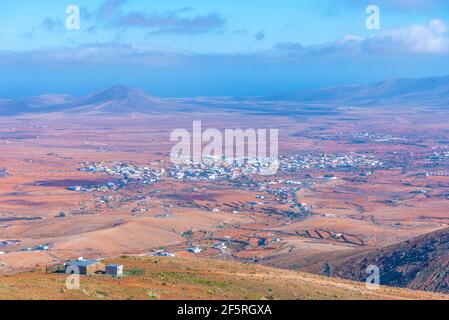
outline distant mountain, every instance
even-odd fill
[[[32,109],[26,104],[22,102],[11,100],[0,100],[0,115],[5,116],[9,116],[23,113],[27,113],[32,112]]]
[[[76,99],[71,102],[47,106],[46,111],[58,111],[82,113],[105,114],[119,114],[142,113],[159,113],[171,110],[176,107],[176,103],[171,102],[164,99],[148,95],[143,90],[130,88],[118,85],[96,93]]]
[[[31,113],[49,113],[58,112],[84,114],[114,114],[118,115],[122,114],[145,113],[160,113],[191,110],[192,106],[179,100],[174,100],[159,98],[146,94],[143,90],[125,87],[126,86],[116,85],[104,90],[85,96],[79,98],[75,98],[67,95],[53,94],[38,96],[20,100],[0,100],[0,115],[17,115]]]
[[[49,106],[58,105],[72,101],[74,98],[67,95],[49,94],[40,96],[32,97],[22,100],[0,100],[0,115],[16,115],[30,113],[35,113],[45,111],[47,111]]]
[[[305,103],[342,104],[351,104],[361,106],[392,104],[397,104],[441,106],[449,106],[449,76],[445,77],[434,77],[418,79],[401,79],[385,81],[366,85],[347,85],[328,87],[316,90],[279,95],[272,97],[274,100],[297,101]]]
[[[26,99],[21,103],[25,104],[31,108],[40,108],[55,105],[59,105],[72,102],[75,98],[68,95],[56,94],[46,94],[48,95],[37,96]]]
[[[365,281],[368,275],[365,271],[369,265],[374,265],[380,267],[380,280],[382,285],[404,287],[412,289],[436,292],[449,293],[449,227],[442,230],[427,234],[408,241],[403,242],[358,255],[337,263],[333,266],[335,275],[342,278],[360,281]]]
[[[215,112],[219,111],[240,112],[293,116],[298,115],[310,116],[328,114],[334,114],[338,107],[345,106],[364,107],[389,106],[423,106],[441,108],[449,107],[449,76],[418,79],[402,79],[386,81],[365,85],[347,85],[330,87],[304,92],[285,94],[262,98],[257,98],[205,97],[185,99],[168,99],[151,96],[140,89],[130,88],[119,85],[85,96],[77,98],[65,95],[51,94],[19,100],[0,100],[0,115],[16,115],[28,113],[47,113],[58,112],[84,114],[108,114],[118,115],[122,114],[143,113],[198,112]]]

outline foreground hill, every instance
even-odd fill
[[[385,287],[375,290],[369,290],[361,283],[322,277],[305,273],[276,269],[262,266],[212,260],[176,258],[146,257],[123,257],[109,261],[125,265],[126,275],[119,280],[106,275],[82,276],[79,290],[67,290],[65,286],[66,274],[46,273],[42,271],[29,272],[0,278],[0,299],[447,299],[449,296]]]
[[[428,234],[403,242],[369,252],[361,254],[346,260],[335,265],[336,276],[352,280],[363,281],[366,277],[365,268],[370,265],[377,265],[380,269],[381,283],[387,285],[427,291],[449,293],[449,228]]]

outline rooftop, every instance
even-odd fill
[[[91,259],[92,260],[86,259],[84,260],[76,260],[68,261],[67,264],[69,266],[85,267],[96,264],[100,262],[99,260]]]

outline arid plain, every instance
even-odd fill
[[[438,118],[423,107],[395,107],[375,108],[341,108],[337,112],[299,116],[262,114],[252,111],[179,112],[171,114],[145,114],[135,113],[111,115],[48,113],[0,117],[0,147],[2,176],[0,180],[0,238],[2,249],[0,273],[9,274],[56,264],[81,256],[92,258],[110,258],[128,254],[152,255],[165,252],[181,257],[214,258],[257,263],[284,268],[320,272],[323,262],[410,239],[448,226],[449,150],[447,146],[449,112],[438,110]],[[275,128],[279,130],[280,171],[274,176],[246,176],[239,179],[186,179],[167,174],[174,167],[170,162],[170,132],[177,128],[191,129],[193,120],[200,120],[205,128]],[[109,187],[120,178],[102,170],[83,170],[88,167],[111,168],[118,165],[163,172],[157,180],[147,184],[130,181],[125,185]],[[196,253],[190,248],[201,248]]]

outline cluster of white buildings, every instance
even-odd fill
[[[82,191],[87,192],[98,191],[115,190],[132,183],[147,185],[151,184],[160,180],[165,171],[164,169],[159,170],[146,167],[140,168],[132,164],[123,163],[119,163],[111,167],[108,166],[101,162],[95,163],[86,163],[78,170],[85,172],[95,172],[106,173],[116,178],[112,181],[96,185],[82,186],[78,185],[67,188],[73,191]]]
[[[429,158],[431,162],[437,163],[445,161],[447,159],[449,159],[449,151],[445,150],[441,151],[436,151],[431,154]]]
[[[173,165],[167,169],[167,175],[179,180],[212,180],[210,181],[221,179],[239,179],[239,178],[258,174],[263,164],[256,161],[249,161],[245,159],[241,161],[222,161],[216,162],[212,161],[198,164],[191,162],[187,162],[182,165]]]
[[[26,247],[21,250],[23,251],[47,251],[51,248],[51,244],[42,244],[32,247]]]
[[[280,170],[284,172],[293,172],[308,169],[330,169],[353,168],[371,168],[383,166],[383,162],[371,156],[354,153],[350,153],[346,154],[339,154],[335,155],[325,154],[313,154],[299,155],[288,157],[282,157],[280,163]]]

